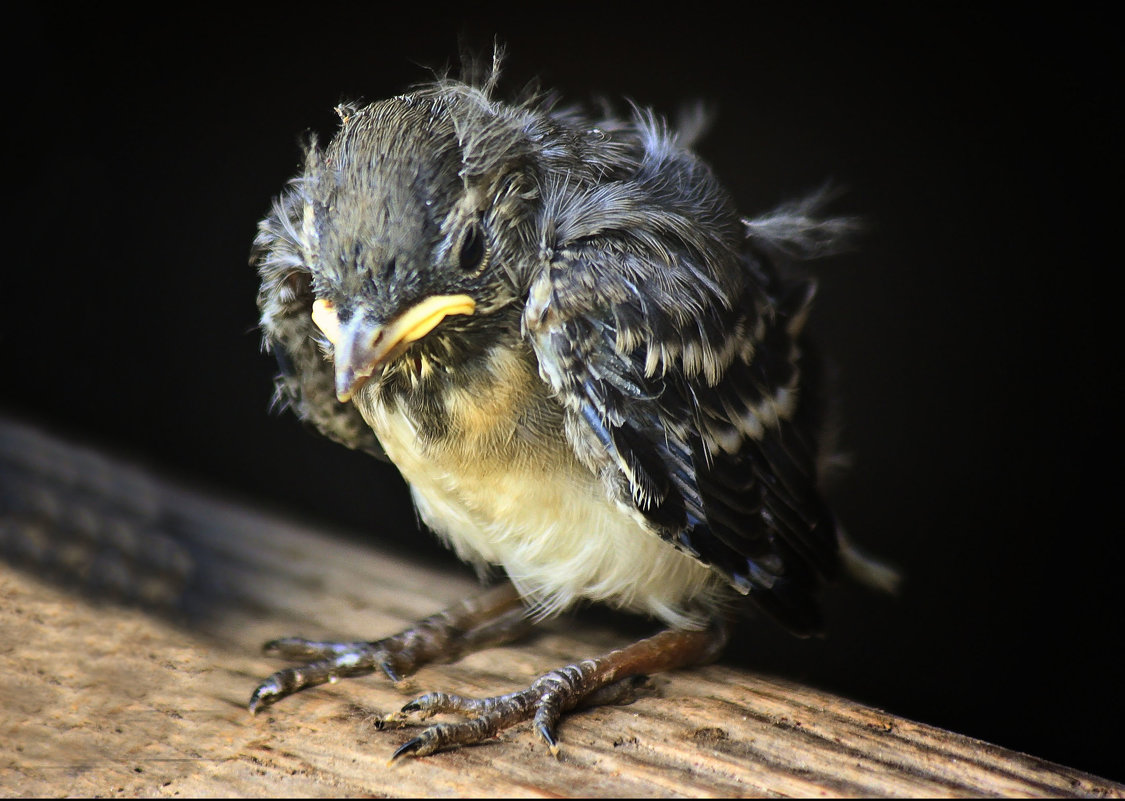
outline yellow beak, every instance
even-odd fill
[[[331,302],[317,299],[313,304],[312,320],[334,346],[336,397],[342,402],[350,400],[365,382],[385,364],[400,355],[409,344],[422,338],[435,328],[445,317],[457,314],[472,315],[475,310],[475,302],[468,295],[440,295],[426,298],[384,326],[374,325],[363,319],[362,315],[354,315],[348,323],[341,325]]]

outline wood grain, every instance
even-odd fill
[[[589,710],[567,718],[561,727],[562,753],[556,760],[524,725],[489,743],[387,766],[388,756],[414,729],[376,731],[370,721],[401,706],[415,692],[435,689],[489,695],[523,686],[544,671],[621,644],[615,632],[557,622],[523,645],[482,651],[452,665],[426,667],[400,688],[375,675],[303,692],[252,718],[244,706],[255,684],[283,663],[260,656],[260,643],[282,634],[358,638],[391,632],[479,588],[464,572],[445,573],[269,515],[190,492],[100,455],[53,440],[25,427],[0,420],[0,545],[6,558],[0,568],[0,794],[15,796],[101,795],[182,796],[762,796],[1125,796],[1125,786],[898,717],[780,679],[719,666],[655,677],[652,691],[630,705]]]

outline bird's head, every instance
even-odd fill
[[[349,401],[368,379],[403,357],[420,366],[425,359],[449,352],[449,342],[487,335],[489,327],[509,324],[501,313],[521,295],[512,267],[530,241],[530,199],[535,196],[531,161],[519,158],[521,149],[503,141],[480,142],[481,130],[520,132],[506,121],[490,121],[484,97],[423,91],[360,108],[340,107],[341,127],[327,148],[310,147],[303,176],[294,183],[303,208],[291,217],[313,294],[312,320],[331,345],[335,368],[335,390],[339,401]]]

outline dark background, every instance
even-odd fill
[[[573,101],[625,96],[668,113],[699,97],[718,112],[701,148],[747,214],[758,214],[829,179],[847,190],[834,208],[869,220],[859,250],[815,266],[822,285],[812,326],[835,371],[844,449],[853,465],[832,487],[833,502],[856,541],[902,566],[908,581],[896,600],[845,587],[829,594],[829,636],[796,641],[766,621],[748,627],[726,657],[752,668],[788,675],[909,717],[1122,780],[1121,558],[1118,325],[1112,275],[1120,272],[1118,191],[1119,43],[1106,16],[1071,4],[1056,16],[973,11],[789,12],[749,3],[736,13],[686,5],[675,18],[654,9],[636,17],[555,5],[548,11],[448,13],[427,4],[411,17],[323,5],[256,16],[216,11],[161,16],[46,12],[10,30],[6,127],[16,140],[5,153],[7,205],[0,341],[4,364],[0,411],[134,458],[200,486],[332,525],[432,559],[451,559],[416,529],[403,484],[391,468],[323,441],[290,418],[268,414],[272,369],[254,331],[256,278],[246,259],[257,221],[300,162],[299,138],[309,130],[331,135],[338,101],[395,95],[457,57],[459,37],[486,51],[494,35],[508,44],[507,87],[516,88],[535,75]]]

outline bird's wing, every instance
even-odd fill
[[[836,569],[836,528],[816,485],[815,421],[800,401],[798,336],[814,287],[797,282],[782,292],[766,266],[751,250],[731,254],[726,275],[704,262],[706,257],[672,232],[623,227],[565,245],[553,253],[531,287],[523,328],[538,358],[541,373],[568,410],[567,436],[580,459],[606,480],[609,493],[656,534],[721,573],[736,588],[798,632],[816,631],[820,624],[814,590]],[[634,221],[646,227],[652,215]]]
[[[251,258],[261,277],[258,299],[264,347],[274,353],[280,370],[276,383],[275,404],[291,407],[300,419],[311,424],[327,437],[350,448],[365,451],[381,459],[386,457],[376,437],[352,403],[337,402],[333,364],[324,357],[321,345],[322,335],[312,321],[311,312],[314,299],[311,289],[312,276],[303,256],[300,214],[302,206],[299,186],[293,186],[276,201],[270,214],[260,223]]]

